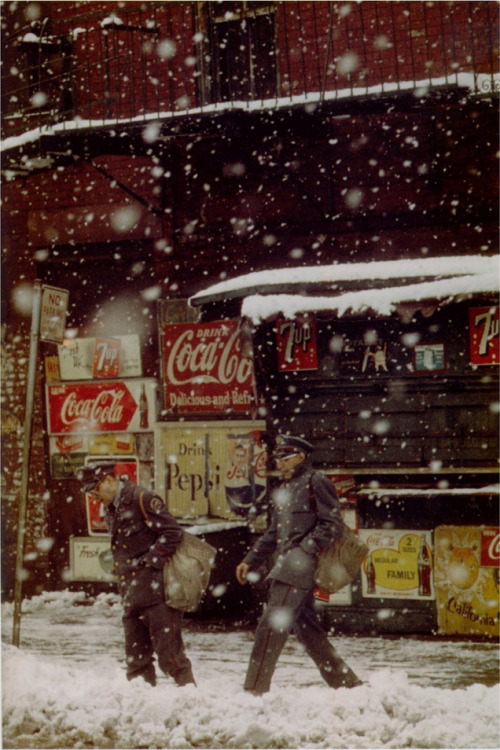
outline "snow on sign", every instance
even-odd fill
[[[177,324],[165,324],[162,329],[163,349],[163,370],[165,385],[165,407],[168,413],[208,413],[249,412],[254,402],[253,395],[253,367],[251,358],[242,357],[238,326],[238,321],[216,321],[209,324],[181,323]]]
[[[69,291],[55,287],[42,285],[42,293],[40,317],[40,340],[57,343],[62,343],[66,326],[66,318],[69,296]]]
[[[111,381],[46,385],[48,430],[50,435],[65,434],[83,434],[109,432],[135,432],[152,430],[153,421],[155,420],[154,407],[156,400],[155,384],[153,380]]]

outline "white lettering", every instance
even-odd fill
[[[66,398],[61,408],[61,420],[63,424],[70,426],[82,420],[93,425],[108,425],[112,426],[120,423],[123,417],[123,407],[120,403],[124,395],[123,391],[119,392],[112,390],[108,391],[104,390],[99,393],[95,399],[82,399],[78,400],[75,392],[71,392]]]
[[[489,546],[488,551],[488,555],[491,560],[496,560],[500,559],[500,534],[493,538]]]
[[[499,319],[495,320],[493,316],[495,313],[495,309],[491,309],[487,312],[476,316],[475,321],[475,326],[479,328],[483,322],[484,324],[480,342],[479,351],[479,355],[486,355],[489,344],[493,339],[499,335]]]
[[[244,359],[239,356],[238,337],[237,331],[225,342],[219,338],[208,343],[201,341],[193,345],[194,331],[190,329],[180,335],[170,350],[167,361],[166,370],[167,381],[173,385],[179,385],[209,383],[224,385],[245,383],[251,374],[252,366],[250,359]]]

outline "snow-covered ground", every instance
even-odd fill
[[[248,696],[241,687],[253,636],[249,630],[224,629],[187,619],[185,629],[186,648],[193,664],[198,686],[177,687],[170,678],[162,677],[154,689],[140,680],[130,683],[125,678],[120,603],[114,594],[102,594],[90,603],[82,593],[59,592],[36,597],[23,603],[20,650],[12,646],[12,604],[2,605],[3,748],[16,748],[486,748],[499,748],[498,644],[406,638],[363,638],[335,637],[333,641],[342,655],[366,683],[357,689],[333,691],[322,682],[317,671],[293,638],[289,639],[277,667],[271,692],[263,697]]]

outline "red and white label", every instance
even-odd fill
[[[277,347],[278,367],[280,371],[298,371],[315,370],[318,366],[317,341],[316,334],[316,322],[314,317],[310,316],[302,321],[292,321],[279,318],[276,323],[277,337]]]
[[[121,353],[121,341],[109,339],[96,338],[95,343],[93,366],[93,371],[92,373],[94,378],[118,378],[120,373]]]
[[[500,363],[499,330],[499,306],[490,306],[492,307],[469,308],[470,359],[471,363],[478,365],[497,365]]]
[[[112,381],[99,383],[81,383],[47,386],[47,405],[48,433],[54,435],[72,433],[79,434],[109,432],[136,432],[141,430],[138,406],[142,381]],[[150,406],[153,407],[153,385],[149,384],[151,389]]]
[[[496,527],[482,529],[481,538],[481,566],[486,567],[498,567],[500,562],[500,528]]]
[[[237,321],[218,321],[205,324],[180,323],[163,325],[163,355],[165,390],[165,408],[170,413],[223,412],[248,412],[253,404],[253,364],[250,358],[242,356]]]

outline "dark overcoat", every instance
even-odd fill
[[[313,470],[310,459],[306,459],[298,468],[291,480],[285,481],[272,492],[273,511],[272,520],[269,527],[242,561],[249,565],[251,570],[256,570],[276,552],[277,558],[268,577],[304,589],[314,588],[314,575],[317,564],[318,553],[328,547],[331,541],[341,537],[343,525],[339,503],[333,482],[320,473]]]
[[[111,546],[114,562],[114,572],[118,580],[119,590],[125,610],[147,607],[164,601],[163,576],[162,570],[165,562],[173,555],[183,536],[182,528],[168,511],[163,500],[153,492],[137,486],[133,482],[126,480],[121,482],[121,490],[117,509],[113,505],[106,507],[106,520],[111,536]],[[139,499],[143,492],[144,515]]]

